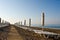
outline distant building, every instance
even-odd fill
[[[29,19],[29,26],[31,26],[31,19]]]
[[[1,17],[0,19],[0,24],[1,22]]]
[[[21,25],[20,21],[19,24],[20,25]]]
[[[5,23],[3,19],[2,22],[3,23]]]
[[[24,26],[26,26],[26,20],[24,20]]]
[[[21,24],[22,26],[22,22],[21,20]]]

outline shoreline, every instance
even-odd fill
[[[34,39],[39,40],[47,40],[45,39],[50,40],[54,40],[56,38],[52,38],[56,36],[51,37],[50,35],[51,38],[44,37],[42,34],[40,37],[40,34],[35,32],[36,31],[29,31],[29,28],[33,29],[32,30],[36,29],[37,30],[41,30],[43,28],[33,27],[26,26],[20,25],[22,26],[15,26],[18,31],[25,39],[29,39],[30,40],[31,39],[36,40]],[[59,31],[60,33],[60,30],[51,29],[45,28],[44,27],[44,31],[56,33],[58,34],[60,34]],[[59,36],[60,36],[60,35],[57,35]],[[60,39],[59,37],[58,39]],[[26,28],[25,29],[25,27],[26,27]],[[28,28],[28,29],[27,30],[27,28]],[[45,36],[46,36],[46,35],[45,34]],[[47,36],[48,36],[48,35],[47,34]]]
[[[44,28],[43,27],[43,31],[46,31],[56,33],[60,34],[60,29],[56,29],[48,28]],[[31,29],[32,28],[33,29],[42,30],[42,28],[40,27],[34,26],[30,26]],[[29,26],[20,25],[18,26],[24,27],[30,27]]]
[[[56,33],[60,34],[60,29],[50,28],[43,28],[43,32],[44,31],[46,31]],[[42,28],[40,27],[31,27],[31,28],[39,30],[42,30]]]

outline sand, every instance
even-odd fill
[[[47,38],[43,36],[45,35],[42,35],[38,34],[33,31],[26,30],[13,25],[9,26],[11,27],[7,27],[3,29],[8,32],[5,32],[6,33],[5,35],[4,32],[3,33],[4,35],[2,35],[6,37],[5,38],[4,40],[6,39],[9,40],[57,40],[53,38]],[[56,33],[60,34],[60,30],[53,29],[45,28],[44,27],[44,31],[47,31]],[[41,30],[41,28],[35,27],[29,27],[31,28]],[[2,40],[3,36],[2,38],[0,34],[0,37]],[[3,32],[0,32],[1,35],[2,33]],[[59,38],[58,40],[60,40]],[[0,31],[1,31],[1,30],[0,29]],[[7,30],[8,30],[9,31],[7,31]]]

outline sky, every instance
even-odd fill
[[[13,24],[14,23],[21,21],[24,22],[25,19],[27,21],[27,25],[30,17],[32,21],[32,24],[41,24],[41,15],[44,11],[45,15],[45,25],[50,24],[60,24],[60,0],[0,0],[0,18],[1,16],[2,20],[5,20]]]

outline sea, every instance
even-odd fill
[[[50,25],[46,25],[42,28],[47,28],[55,29],[59,29],[60,31],[60,25],[54,24],[48,24]],[[43,27],[41,25],[37,24],[32,24],[33,27],[37,27],[41,28]]]

